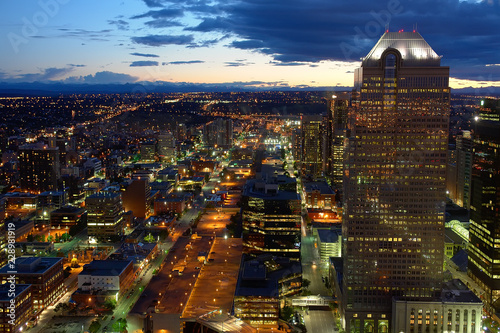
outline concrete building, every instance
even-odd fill
[[[121,188],[122,200],[125,211],[132,211],[135,217],[144,218],[144,219],[150,216],[152,212],[152,201],[151,190],[149,184],[149,180],[142,177],[142,178],[133,180],[129,182],[122,183]]]
[[[395,297],[393,300],[393,315],[392,332],[452,332],[475,333],[483,332],[482,327],[482,310],[483,306],[482,301],[459,280],[453,280],[443,285],[441,297],[433,300],[413,300],[403,299]]]
[[[320,254],[320,258],[322,262],[328,263],[330,257],[341,257],[342,237],[342,233],[341,228],[330,228],[328,229],[315,229],[317,234],[317,242]]]
[[[113,298],[117,299],[131,287],[134,277],[133,260],[95,260],[88,264],[84,265],[82,272],[78,276],[78,290],[73,294],[72,298],[77,302],[85,302],[90,298],[98,302],[101,302],[108,298]]]

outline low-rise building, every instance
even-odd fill
[[[254,327],[262,329],[277,329],[279,326],[279,317],[280,303],[283,298],[299,293],[302,289],[302,272],[300,263],[292,261],[288,258],[279,257],[275,257],[268,255],[263,255],[245,262],[243,268],[240,272],[234,300],[234,312],[235,316],[241,319]]]
[[[116,251],[109,256],[107,260],[113,260],[126,261],[130,260],[133,262],[134,270],[136,275],[140,272],[157,256],[158,252],[158,247],[157,243],[123,243]]]
[[[317,242],[320,254],[320,258],[322,262],[329,262],[329,257],[341,257],[342,239],[342,233],[341,228],[337,228],[321,229],[314,229],[317,234]]]
[[[84,265],[82,272],[78,276],[78,288],[72,297],[74,301],[78,303],[95,302],[101,303],[108,299],[117,299],[127,290],[131,287],[133,281],[134,273],[133,264],[132,260],[95,260],[88,264]]]
[[[69,228],[81,222],[82,218],[84,219],[85,209],[79,207],[73,206],[65,206],[51,212],[50,217],[50,221],[51,227],[56,228]]]
[[[336,207],[335,200],[336,193],[331,189],[327,182],[323,181],[317,181],[313,182],[305,182],[304,185],[305,198],[306,207],[309,208],[332,210],[334,211]]]
[[[21,332],[26,329],[29,320],[33,312],[33,302],[31,284],[20,284],[12,285],[7,282],[7,283],[0,285],[0,333],[14,333]]]
[[[399,297],[393,298],[392,313],[392,332],[458,332],[477,333],[482,332],[482,318],[483,302],[461,281],[457,279],[444,283],[441,297],[433,300],[409,300]]]
[[[16,271],[15,278],[16,284],[32,284],[33,307],[35,311],[41,311],[62,296],[66,289],[64,285],[63,262],[63,258],[47,257],[22,257],[16,259],[14,268],[10,267],[10,264],[6,265],[0,269],[0,284],[7,283],[11,275],[10,271]]]

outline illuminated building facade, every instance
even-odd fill
[[[161,161],[171,162],[175,159],[176,155],[176,145],[175,138],[172,133],[168,132],[164,132],[159,134],[157,138],[158,142],[158,153]]]
[[[500,242],[500,112],[500,101],[486,100],[474,125],[473,147],[472,182],[470,213],[471,224],[469,231],[469,248],[468,275],[472,277],[485,291],[483,300],[487,311],[496,312],[500,307],[500,253],[498,249]]]
[[[121,236],[123,233],[123,207],[121,197],[119,193],[103,192],[98,192],[86,198],[85,203],[87,210],[87,219],[88,233],[89,237],[93,237],[99,239],[107,239],[113,236]]]
[[[233,135],[233,121],[230,119],[225,119],[219,118],[207,124],[203,128],[203,141],[205,145],[213,147],[217,147],[228,148],[232,147]]]
[[[32,144],[24,145],[19,147],[19,163],[20,185],[22,191],[33,193],[40,193],[46,191],[56,191],[58,188],[58,183],[60,179],[59,148],[57,147],[50,147],[41,143],[39,144]]]
[[[21,332],[26,329],[28,322],[31,317],[33,310],[33,302],[31,290],[31,285],[27,284],[20,284],[16,285],[14,290],[10,290],[10,284],[8,283],[0,285],[0,310],[0,333],[4,333]],[[15,316],[11,319],[11,311],[6,311],[10,307],[14,309]],[[15,325],[11,325],[13,321]]]
[[[301,156],[302,174],[306,176],[320,177],[324,174],[325,152],[326,154],[325,144],[325,128],[323,116],[319,115],[303,115],[301,121],[301,131],[302,137],[301,148]]]
[[[284,176],[279,179],[272,178],[266,181],[262,180],[251,180],[247,181],[242,198],[242,214],[243,240],[244,252],[256,255],[266,253],[272,254],[278,256],[289,257],[298,260],[300,259],[300,236],[301,214],[301,200],[296,190],[284,190],[290,187],[290,182],[294,185],[295,179]]]
[[[449,68],[440,66],[440,58],[418,32],[386,32],[355,71],[355,88],[359,90],[359,104],[346,148],[346,163],[344,176],[343,265],[343,281],[341,307],[344,329],[349,332],[391,332],[392,297],[416,300],[426,300],[437,296],[441,290],[444,249],[445,187],[449,113]]]
[[[328,155],[328,172],[332,180],[332,184],[336,187],[334,188],[342,189],[343,174],[344,142],[347,135],[348,116],[350,101],[350,94],[346,93],[335,93],[329,102],[330,104],[328,116],[328,143],[326,147],[328,150],[327,157]]]
[[[31,284],[31,296],[33,300],[33,307],[35,311],[40,311],[56,301],[65,291],[63,268],[63,258],[47,257],[21,257],[16,259],[14,270],[9,264],[0,268],[0,284],[8,283],[9,279],[12,275],[11,271],[16,271],[15,276],[16,285]]]
[[[470,210],[471,181],[472,153],[472,144],[473,142],[470,131],[463,131],[462,135],[457,135],[456,148],[456,155],[457,163],[456,161],[457,173],[457,186],[456,193],[457,198],[456,203],[460,206]]]

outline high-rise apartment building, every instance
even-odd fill
[[[470,211],[471,222],[469,236],[469,244],[468,273],[485,291],[483,298],[486,310],[493,313],[500,310],[500,252],[498,248],[500,241],[500,111],[500,100],[484,100],[482,104],[482,108],[473,125],[473,146],[472,179]]]
[[[355,87],[359,92],[359,104],[347,144],[344,189],[343,254],[344,258],[341,306],[346,332],[391,332],[392,298],[415,300],[426,300],[438,295],[441,291],[444,249],[445,187],[449,113],[449,68],[440,65],[440,58],[418,32],[386,32],[363,60],[361,67],[355,71]]]
[[[123,224],[124,216],[122,201],[120,193],[104,192],[99,192],[87,197],[85,201],[85,205],[87,210],[87,216],[88,236],[93,238],[106,240],[123,234]]]
[[[56,191],[58,188],[58,183],[60,179],[59,148],[57,147],[50,147],[42,143],[24,145],[19,147],[19,164],[20,184],[21,190],[33,193],[40,193],[46,191]]]
[[[325,143],[326,129],[322,115],[303,115],[301,121],[302,147],[301,154],[301,162],[302,174],[305,176],[320,177],[324,174],[325,152],[326,154]]]
[[[172,133],[168,132],[164,132],[157,135],[158,145],[158,152],[161,162],[173,162],[176,156],[176,147],[175,142],[176,144],[175,138]]]
[[[203,140],[206,146],[228,148],[232,147],[233,133],[233,121],[230,119],[225,119],[219,118],[205,125],[203,129]]]

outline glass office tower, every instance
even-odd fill
[[[342,304],[343,323],[347,332],[390,332],[392,297],[403,297],[414,300],[430,299],[439,294],[442,281],[444,247],[445,187],[449,113],[449,68],[440,65],[440,58],[418,32],[386,32],[363,60],[361,67],[355,71],[355,87],[359,93],[359,108],[350,113],[355,117],[346,148],[344,178],[344,197],[343,248],[344,266]]]
[[[486,310],[491,313],[499,312],[500,306],[500,179],[500,100],[483,100],[479,115],[475,120],[473,126],[473,152],[472,175],[472,188],[470,210],[471,223],[469,237],[469,252],[468,273],[485,291],[483,298]]]

